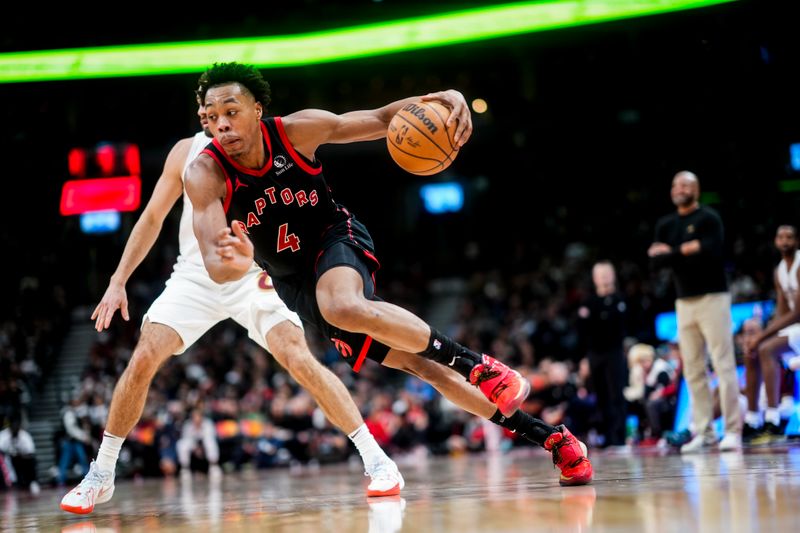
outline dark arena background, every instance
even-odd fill
[[[0,530],[5,531],[285,530],[304,531],[791,531],[797,526],[800,491],[800,385],[791,348],[774,356],[747,351],[747,326],[764,328],[783,312],[773,273],[781,258],[774,241],[779,226],[800,224],[800,111],[798,85],[800,3],[775,1],[563,0],[518,3],[372,0],[295,2],[181,7],[174,13],[129,6],[126,11],[23,11],[5,17],[0,40],[0,90],[4,120],[0,132],[4,188],[0,245],[4,256],[0,286],[0,431]],[[199,132],[194,93],[200,73],[217,60],[258,65],[273,90],[268,116],[315,108],[341,113],[450,88],[460,91],[471,108],[474,132],[449,169],[432,176],[412,176],[392,162],[385,141],[323,146],[316,152],[335,197],[369,227],[382,268],[376,274],[378,295],[415,313],[462,345],[498,358],[521,372],[533,389],[521,409],[553,426],[564,424],[587,446],[595,480],[581,487],[561,487],[549,451],[462,410],[423,381],[368,361],[356,375],[329,341],[307,327],[306,335],[313,354],[343,380],[376,440],[397,464],[407,483],[399,496],[366,498],[362,460],[349,438],[330,424],[309,394],[235,322],[223,321],[159,370],[150,387],[142,418],[125,440],[117,464],[114,497],[83,517],[60,509],[61,498],[81,481],[100,445],[114,386],[131,359],[144,313],[163,289],[177,257],[181,201],[171,210],[151,251],[126,283],[130,321],[115,315],[110,328],[98,334],[91,319],[175,142]],[[680,452],[696,432],[675,317],[676,292],[671,270],[648,258],[658,219],[676,211],[669,194],[673,176],[691,170],[700,181],[700,204],[716,210],[724,226],[721,255],[730,299],[744,436],[731,451],[710,443],[697,453]],[[188,62],[194,42],[299,35],[409,19],[420,20],[484,8],[486,26],[494,9],[548,6],[536,16],[566,19],[558,25],[502,33],[520,20],[491,19],[501,32],[450,43],[305,64],[262,64],[247,57],[214,57],[181,71],[33,78],[65,49],[181,42]],[[591,270],[597,261],[611,261],[626,316],[614,349],[623,367],[620,380],[597,374],[612,363],[596,364],[588,305],[595,293]],[[141,191],[118,215],[64,214],[66,185],[125,175],[139,180]],[[195,441],[188,467],[175,454],[194,413],[212,426],[219,451],[219,475],[213,475],[205,447]],[[780,436],[748,425],[772,409],[757,380],[768,367],[779,379]],[[31,435],[33,450],[23,451],[15,427]],[[718,383],[711,356],[704,367],[713,391]],[[623,410],[608,410],[609,395],[625,399]],[[621,442],[609,437],[610,426],[623,429]],[[714,416],[720,416],[720,395],[712,393]],[[585,17],[602,10],[612,14],[592,22]],[[716,435],[729,437],[720,418]]]

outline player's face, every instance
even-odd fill
[[[696,202],[699,196],[699,187],[697,181],[686,176],[680,174],[673,179],[671,191],[671,197],[673,204],[679,207],[687,207]]]
[[[228,155],[234,157],[249,153],[262,141],[259,122],[261,114],[261,105],[254,101],[253,97],[238,84],[230,84],[209,89],[205,97],[205,106],[210,130],[215,139],[222,145]]]
[[[207,137],[213,137],[210,130],[209,126],[207,113],[202,103],[198,102],[198,106],[197,113],[200,123],[201,127],[206,135]]]
[[[798,242],[794,231],[789,228],[779,228],[776,234],[775,241],[775,245],[779,252],[784,255],[792,253],[798,248]]]

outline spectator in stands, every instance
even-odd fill
[[[646,375],[644,392],[645,404],[649,433],[649,437],[643,441],[642,445],[655,444],[661,439],[665,426],[669,425],[673,419],[677,403],[678,379],[677,369],[673,361],[658,357],[650,360],[643,360],[643,369]],[[672,349],[669,353],[675,353]]]
[[[19,418],[13,418],[10,427],[0,431],[0,463],[8,458],[15,474],[18,486],[27,489],[34,495],[39,494],[40,488],[36,478],[36,463],[34,442],[30,434],[22,428]]]
[[[192,458],[197,458],[196,463],[208,462],[208,472],[210,476],[217,477],[222,474],[218,464],[219,458],[219,447],[215,427],[211,419],[206,417],[201,409],[197,408],[192,410],[190,419],[184,423],[181,436],[176,445],[177,453],[181,468],[181,476],[185,478],[190,476],[192,471]]]
[[[159,468],[164,476],[169,477],[175,475],[179,463],[177,452],[177,444],[181,435],[180,425],[177,422],[183,418],[182,406],[178,400],[170,403],[164,411],[159,417],[156,424],[156,435],[155,437],[159,455]]]
[[[91,437],[88,422],[81,415],[80,410],[83,406],[83,401],[81,397],[74,397],[70,403],[63,411],[62,419],[64,434],[61,440],[60,450],[59,471],[57,481],[59,485],[64,485],[68,477],[68,471],[76,458],[82,469],[81,476],[88,472],[89,468],[85,447],[91,444]]]

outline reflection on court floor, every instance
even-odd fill
[[[545,454],[527,451],[505,455],[479,455],[418,460],[401,465],[408,484],[401,497],[368,500],[364,494],[366,479],[358,470],[341,465],[316,469],[255,471],[227,475],[217,483],[197,475],[191,481],[154,479],[137,482],[119,481],[113,500],[84,518],[62,512],[58,506],[63,490],[47,489],[37,499],[23,493],[3,493],[1,527],[3,531],[115,532],[120,531],[224,531],[361,532],[429,531],[466,533],[473,531],[720,531],[793,531],[800,519],[800,447],[785,446],[735,453],[688,456],[618,452],[597,452],[592,455],[596,469],[596,482],[586,487],[559,488],[556,473]]]

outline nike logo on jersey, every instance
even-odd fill
[[[455,363],[457,359],[457,356],[454,356],[452,360],[448,365],[449,366],[453,366]]]
[[[235,187],[234,192],[239,191],[237,190],[241,187],[249,187],[249,185],[241,182],[237,176],[236,178]]]

